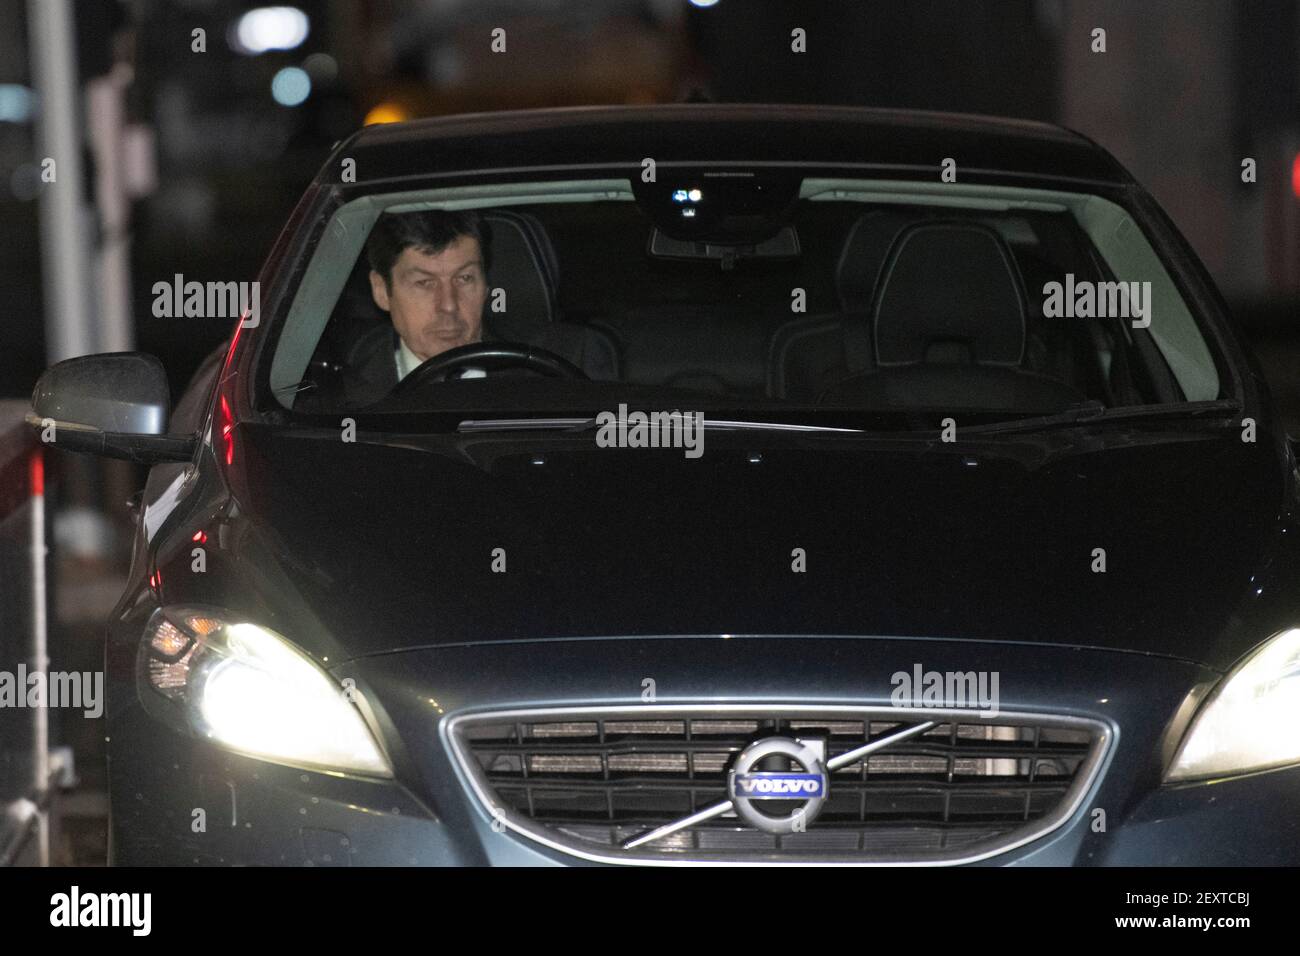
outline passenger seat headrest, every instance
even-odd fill
[[[882,366],[928,363],[967,363],[979,365],[1017,366],[1022,362],[1026,343],[1026,305],[1024,289],[1015,262],[1001,237],[986,225],[958,222],[932,222],[913,225],[898,234],[884,266],[875,303],[873,320],[877,363]]]

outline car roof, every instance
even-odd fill
[[[961,176],[1126,184],[1133,179],[1106,151],[1077,133],[1047,123],[951,113],[828,106],[824,105],[691,104],[579,107],[466,114],[365,127],[339,145],[319,177],[321,182],[339,182],[339,161],[354,158],[357,183],[365,183],[435,174],[639,164],[647,156],[659,163],[803,163],[839,167],[937,173],[943,160],[952,157]]]

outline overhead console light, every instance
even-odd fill
[[[722,244],[754,246],[778,236],[789,223],[789,218],[797,201],[801,179],[796,173],[770,169],[694,169],[661,164],[657,173],[657,182],[645,183],[634,177],[633,188],[639,206],[651,218],[658,230],[671,238]]]

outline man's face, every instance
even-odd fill
[[[411,247],[404,249],[393,268],[390,284],[376,271],[370,271],[372,294],[377,307],[389,313],[398,334],[406,345],[422,362],[447,350],[480,341],[482,332],[482,312],[487,293],[487,286],[479,243],[470,236],[459,236],[436,255]]]

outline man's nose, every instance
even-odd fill
[[[453,284],[447,284],[439,287],[435,294],[435,309],[438,313],[453,315],[458,312],[458,293]]]

